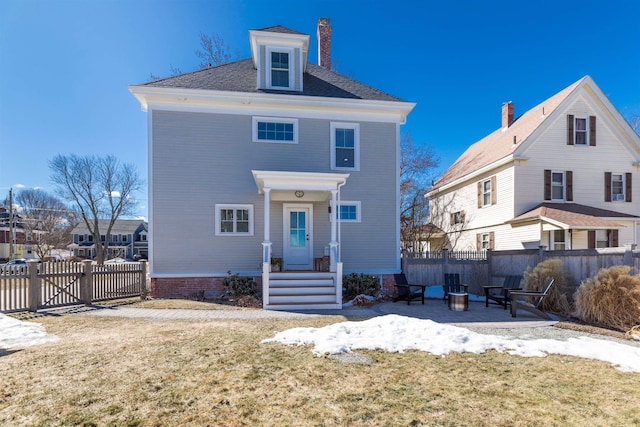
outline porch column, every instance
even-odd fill
[[[338,253],[337,230],[337,222],[338,212],[337,197],[338,189],[334,190],[331,190],[331,204],[332,206],[330,222],[331,226],[331,240],[329,244],[330,248],[330,271],[335,273],[336,269],[336,264],[338,261],[337,257]]]
[[[263,263],[270,263],[271,253],[270,228],[270,188],[264,188],[264,225],[263,256]]]

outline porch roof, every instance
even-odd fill
[[[543,203],[519,216],[518,216],[507,222],[513,226],[523,225],[533,222],[541,222],[553,225],[558,229],[581,229],[585,230],[604,229],[619,229],[626,226],[615,221],[624,220],[635,220],[640,218],[636,216],[603,209],[572,203]]]
[[[328,173],[277,171],[267,171],[251,170],[260,194],[264,194],[264,189],[292,191],[313,191],[328,192],[334,190],[338,190],[340,186],[345,184],[349,174],[339,173]]]

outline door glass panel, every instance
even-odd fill
[[[304,247],[306,243],[306,212],[290,212],[290,247]]]

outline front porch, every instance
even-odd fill
[[[263,308],[276,310],[295,309],[340,309],[342,305],[342,264],[340,254],[340,224],[336,210],[340,202],[340,189],[346,182],[349,174],[328,173],[263,171],[252,171],[259,193],[264,196],[264,236],[262,244],[262,284]],[[280,272],[272,271],[273,245],[271,233],[272,224],[271,219],[274,206],[282,207],[282,259]],[[328,272],[314,271],[317,258],[325,254],[328,251]],[[328,202],[328,221],[324,221],[319,211],[319,206],[327,207]],[[314,234],[314,223],[325,231],[320,240]],[[326,233],[326,223],[329,222],[329,234]]]

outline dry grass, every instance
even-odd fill
[[[546,287],[550,278],[554,278],[554,282],[547,295],[542,302],[540,308],[545,311],[550,311],[556,313],[568,314],[573,311],[572,306],[573,301],[571,299],[572,289],[568,275],[563,269],[561,260],[551,259],[538,263],[532,270],[529,266],[524,273],[524,290],[540,292]]]
[[[639,375],[619,372],[606,363],[570,357],[522,358],[492,351],[482,355],[458,354],[441,357],[415,351],[399,354],[363,350],[372,360],[371,365],[345,364],[328,357],[314,357],[308,347],[291,347],[276,343],[260,344],[261,339],[272,337],[274,332],[298,326],[322,326],[344,320],[342,316],[297,320],[225,321],[194,322],[107,318],[70,315],[33,318],[62,339],[58,342],[0,354],[0,425],[54,426],[59,425],[177,426],[237,426],[274,425],[318,426],[425,425],[529,426],[550,425],[639,425],[640,417]]]
[[[631,268],[627,266],[618,266],[605,269],[601,269],[595,277],[585,280],[580,286],[575,294],[576,306],[576,316],[585,322],[606,325],[624,331],[628,331],[634,327],[640,325],[640,276],[631,272]]]

